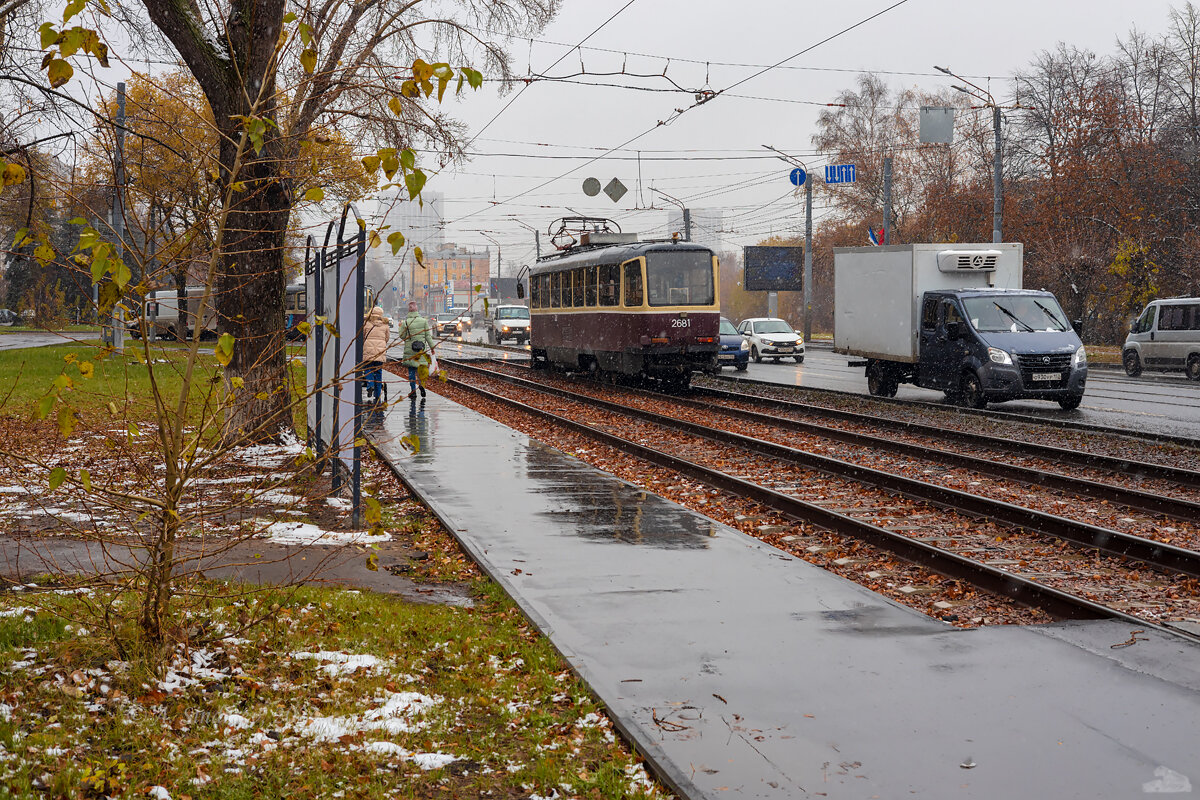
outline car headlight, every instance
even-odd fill
[[[994,363],[1005,365],[1012,365],[1012,358],[1008,352],[999,348],[989,347],[988,350],[989,359]]]
[[[750,343],[748,339],[742,338],[740,346],[740,350],[745,351],[750,351]]]
[[[1087,361],[1085,349],[1082,345],[1075,352],[1072,363],[1073,368],[1081,368],[1087,366]]]

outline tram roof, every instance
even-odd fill
[[[689,251],[713,253],[711,249],[702,245],[686,242],[675,242],[662,240],[589,247],[577,247],[540,258],[531,269],[531,273],[538,273],[576,267],[616,263],[620,263],[656,251]]]

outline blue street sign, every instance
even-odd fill
[[[790,180],[792,184],[798,187],[803,186],[807,177],[806,171],[801,168],[794,168],[790,174]]]
[[[855,164],[844,164],[842,165],[828,165],[824,167],[825,175],[825,181],[827,184],[848,183],[855,182]]]

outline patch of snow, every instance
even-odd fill
[[[156,800],[172,800],[169,791],[164,787],[156,785],[147,790],[147,795]]]
[[[0,721],[7,721],[11,720],[13,706],[4,703],[0,703]]]
[[[407,759],[415,764],[423,770],[431,770],[441,768],[452,762],[459,760],[458,757],[441,753],[416,753]]]
[[[403,757],[409,755],[409,751],[397,744],[387,741],[376,741],[365,744],[365,749],[369,752],[385,755],[397,755]]]
[[[17,608],[0,610],[0,618],[7,617],[12,617],[30,615],[36,614],[36,609],[27,607],[19,607]]]
[[[249,728],[251,724],[250,720],[246,717],[239,714],[226,712],[222,716],[222,720],[227,727],[240,730]]]
[[[390,541],[390,535],[375,536],[366,531],[326,531],[314,524],[302,522],[278,522],[267,523],[258,536],[278,544],[298,546],[326,545],[341,546],[357,543]]]
[[[234,455],[244,462],[262,468],[279,466],[303,453],[306,448],[291,432],[285,431],[282,437],[284,443],[277,445],[270,444],[245,447]]]
[[[32,494],[37,493],[21,486],[0,486],[0,494]]]
[[[339,497],[328,497],[324,500],[329,506],[344,510],[350,510],[352,507],[352,502],[350,499]]]
[[[384,695],[382,706],[366,711],[360,716],[332,717],[319,717],[300,720],[296,726],[296,731],[319,742],[333,742],[344,736],[367,730],[382,730],[393,736],[422,729],[423,725],[410,719],[443,701],[440,697],[432,697],[414,692],[403,692]]]
[[[282,490],[270,490],[259,495],[253,498],[256,502],[270,503],[283,506],[304,502],[306,498],[296,494]]]
[[[380,666],[380,659],[372,655],[360,654],[351,654],[329,651],[319,652],[296,652],[291,654],[293,658],[312,659],[329,662],[320,667],[331,676],[346,673],[352,673],[359,669],[371,669]]]

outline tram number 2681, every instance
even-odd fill
[[[684,318],[680,319],[678,318],[671,321],[671,326],[674,328],[685,328],[690,327],[691,319],[689,318]]]

